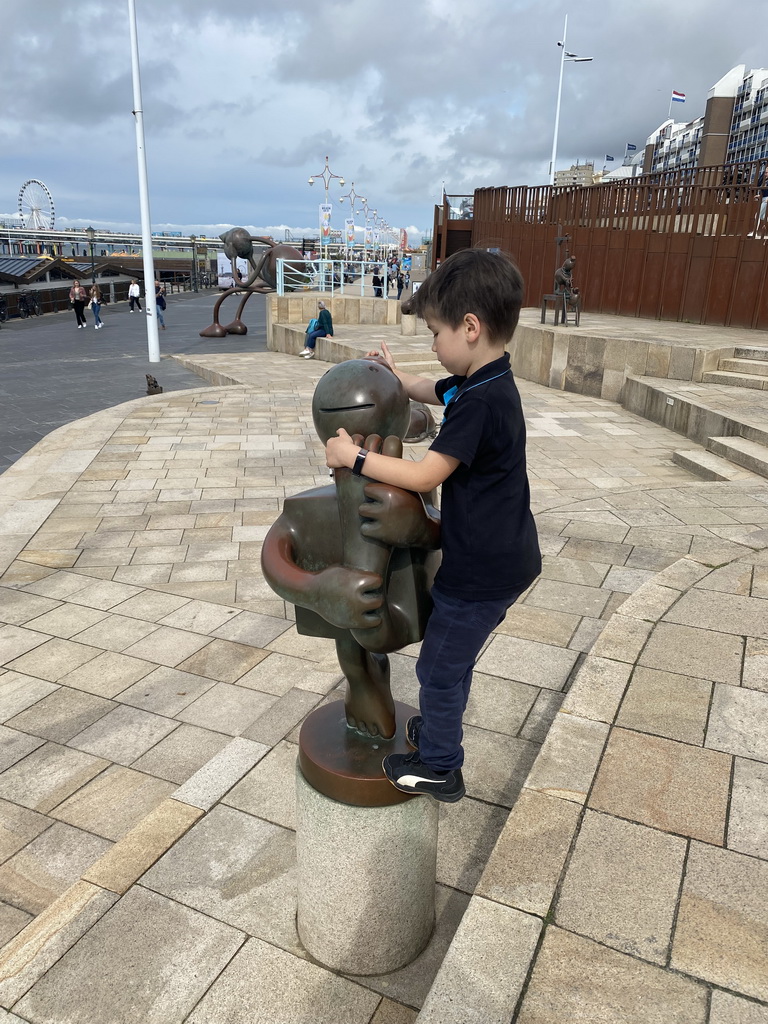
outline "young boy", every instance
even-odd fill
[[[505,347],[517,325],[524,287],[518,268],[506,256],[470,249],[453,254],[420,287],[408,304],[411,310],[424,318],[433,335],[432,351],[451,376],[436,382],[398,370],[385,344],[381,354],[401,381],[411,400],[445,406],[444,420],[438,436],[420,463],[364,451],[343,428],[326,445],[327,464],[332,468],[348,467],[370,479],[425,493],[442,483],[441,565],[432,590],[433,606],[416,666],[420,689],[420,715],[408,719],[407,737],[415,753],[388,755],[383,762],[384,774],[402,792],[429,794],[441,801],[454,802],[464,796],[462,724],[476,658],[493,629],[540,572],[541,561],[526,472],[524,416]]]

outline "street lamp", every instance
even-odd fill
[[[560,114],[564,64],[566,62],[591,62],[593,57],[581,57],[566,50],[565,45],[567,30],[567,16],[566,14],[564,26],[563,39],[556,44],[561,48],[561,58],[555,120],[552,153],[550,168],[550,185],[554,185]]]
[[[197,237],[193,233],[189,236],[192,248],[192,268],[191,283],[193,292],[198,292],[197,273],[197,260],[196,243]]]
[[[343,176],[337,175],[330,170],[328,157],[326,154],[324,168],[319,174],[311,175],[308,180],[308,183],[311,187],[314,183],[316,178],[322,179],[324,185],[325,195],[325,205],[328,205],[329,188],[331,180],[337,179],[342,188],[345,183]],[[321,235],[321,258],[322,256],[322,233]],[[326,259],[327,257],[327,245],[326,247]]]
[[[354,219],[355,207],[357,202],[366,202],[365,197],[359,195],[355,192],[354,185],[353,181],[349,192],[339,197],[339,205],[343,204],[345,199],[349,200],[351,214]],[[347,243],[347,258],[349,258],[348,245]]]
[[[96,233],[94,229],[90,225],[85,231],[89,241],[91,267],[92,285],[96,283],[95,273],[94,252],[93,246]]]

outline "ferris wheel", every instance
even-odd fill
[[[43,182],[37,179],[29,179],[22,185],[18,197],[18,210],[21,220],[22,226],[26,228],[50,230],[54,227],[55,213],[53,199],[49,190]]]

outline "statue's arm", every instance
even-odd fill
[[[366,502],[358,508],[365,521],[361,527],[363,535],[397,547],[411,547],[433,550],[440,548],[440,513],[420,495],[396,486],[371,481],[365,488]]]

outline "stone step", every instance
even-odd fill
[[[702,376],[702,383],[708,383],[728,385],[734,387],[747,388],[757,390],[768,390],[768,376],[762,377],[746,374],[741,374],[732,372],[716,371],[707,371]]]
[[[768,448],[754,441],[738,436],[725,436],[723,437],[710,437],[707,441],[707,450],[741,467],[768,479]]]
[[[703,479],[709,481],[729,481],[755,478],[754,474],[711,452],[698,448],[690,450],[681,450],[673,452],[672,461]]]
[[[768,348],[750,347],[738,347],[734,349],[734,357],[768,362]]]
[[[768,363],[760,360],[741,358],[721,358],[718,364],[718,370],[726,372],[734,372],[741,375],[743,374],[768,378]]]

